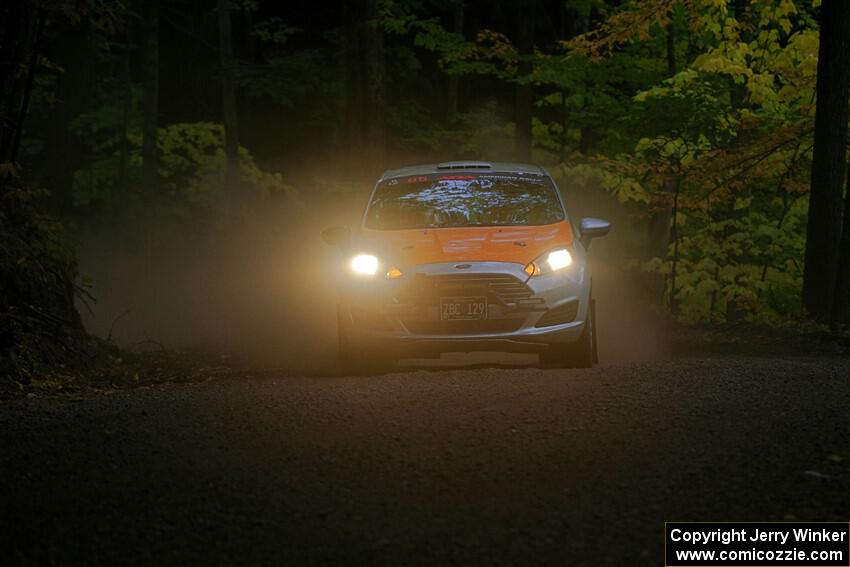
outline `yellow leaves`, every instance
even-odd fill
[[[599,28],[563,43],[568,49],[595,59],[609,55],[619,46],[648,39],[658,30],[662,30],[669,22],[675,7],[683,7],[688,18],[688,24],[694,34],[712,36],[722,44],[717,49],[725,52],[731,48],[741,49],[744,28],[754,29],[756,38],[749,46],[749,56],[763,58],[780,49],[780,34],[791,35],[793,28],[793,20],[799,11],[794,0],[752,0],[750,12],[754,17],[743,23],[730,15],[729,0],[635,0],[623,3],[623,7],[607,19]]]
[[[763,32],[769,31],[774,33],[775,37],[760,36],[760,40],[764,45],[766,40],[772,42],[778,42],[779,30],[782,30],[786,36],[790,34],[793,28],[792,19],[798,12],[794,0],[763,0],[759,0],[752,5],[759,15],[758,26]]]
[[[771,66],[777,77],[778,82],[782,85],[779,89],[777,94],[778,100],[784,103],[805,104],[811,101],[817,73],[818,34],[817,30],[806,30],[795,34],[791,37],[786,47],[776,56]]]
[[[735,199],[733,205],[734,210],[740,210],[747,209],[751,205],[753,201],[753,197],[751,195],[750,197],[742,198]]]
[[[686,4],[690,10],[696,13],[705,13],[715,17],[719,16],[724,19],[728,13],[729,0],[689,0]]]
[[[635,152],[642,152],[653,146],[653,141],[649,138],[644,137],[639,140],[635,148]]]
[[[450,64],[466,66],[467,71],[473,69],[480,70],[486,68],[508,76],[516,76],[519,57],[518,49],[512,44],[505,34],[488,29],[484,29],[478,32],[475,42],[466,44],[462,42],[453,48],[451,56],[444,55],[440,60],[441,66],[446,67]]]
[[[818,30],[805,30],[793,35],[790,40],[790,45],[792,45],[795,51],[811,59],[816,60],[818,52],[819,42],[819,34]]]
[[[730,57],[719,50],[713,50],[697,57],[693,63],[692,68],[704,72],[721,74],[733,77],[750,77],[753,73],[742,56],[734,56]]]
[[[751,5],[753,34],[751,40],[745,41],[741,22],[720,12],[718,3],[711,0],[692,0],[691,8],[701,3],[704,11],[700,20],[703,29],[712,32],[718,43],[696,58],[689,67],[702,75],[721,75],[747,87],[748,100],[763,111],[782,112],[791,107],[803,107],[811,97],[817,70],[817,30],[807,29],[788,36],[793,31],[792,18],[799,12],[794,0],[753,0]]]
[[[590,183],[599,184],[609,193],[615,196],[621,203],[632,202],[648,204],[651,196],[649,192],[637,176],[628,163],[600,158],[589,164],[570,165],[562,164],[559,176],[568,179],[573,183],[585,184]]]
[[[777,16],[784,17],[797,14],[796,6],[794,0],[780,0],[779,4],[776,10]]]
[[[775,104],[778,98],[776,87],[775,78],[773,74],[768,72],[752,74],[747,84],[750,95],[750,101],[765,108],[767,110],[775,110]]]
[[[733,18],[728,17],[728,2],[724,0],[685,0],[686,9],[690,17],[689,26],[696,35],[703,35],[707,33],[716,38],[721,39],[725,37],[727,33],[737,32],[738,24]]]
[[[653,29],[665,27],[670,19],[674,5],[679,4],[682,0],[642,0],[626,3],[623,9],[615,13],[604,22],[599,28],[578,36],[566,43],[569,49],[575,53],[583,54],[593,59],[597,59],[609,55],[616,47],[632,43],[638,40],[645,40],[651,38]]]
[[[645,101],[657,92],[657,88],[653,88],[648,90],[642,91],[633,97],[633,100],[637,102],[641,102]]]
[[[756,37],[756,40],[753,44],[753,51],[762,50],[769,50],[779,45],[779,34],[777,29],[761,29]],[[790,29],[790,22],[789,24],[789,31]]]
[[[693,161],[694,152],[706,147],[707,142],[704,136],[701,136],[696,140],[687,141],[680,137],[669,137],[643,138],[639,140],[635,147],[635,152],[638,156],[647,155],[651,155],[667,167],[676,164],[679,166],[684,166]]]
[[[483,46],[487,46],[492,54],[504,57],[516,57],[517,50],[510,41],[505,34],[487,29],[485,29],[478,32],[477,37],[477,42]]]
[[[637,180],[632,178],[621,177],[612,183],[606,184],[606,188],[613,191],[617,198],[621,203],[630,202],[638,202],[649,203],[650,199],[648,193],[641,183]]]
[[[632,202],[649,204],[650,200],[650,196],[646,189],[636,180],[628,178],[621,178],[620,183],[613,187],[613,192],[620,203]]]
[[[660,258],[656,257],[644,263],[641,268],[644,272],[651,273],[658,273],[668,275],[672,272],[670,262],[666,262]]]
[[[679,95],[683,93],[690,87],[692,82],[699,79],[699,73],[692,69],[684,69],[672,77],[666,80],[661,84],[640,92],[633,97],[633,100],[637,102],[643,102],[655,97],[663,97]]]

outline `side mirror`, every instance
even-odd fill
[[[609,233],[611,226],[610,222],[602,219],[592,218],[585,218],[580,221],[581,242],[584,247],[588,248],[593,238],[605,236]]]
[[[349,227],[343,226],[335,226],[323,230],[321,234],[325,243],[329,245],[336,246],[347,242],[351,236],[351,231]]]

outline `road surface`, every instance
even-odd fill
[[[0,402],[0,565],[335,564],[662,565],[664,520],[850,520],[850,360],[837,358],[718,358],[692,358],[599,367],[592,370],[544,370],[529,368],[412,370],[372,377],[302,377],[268,374],[69,397]]]

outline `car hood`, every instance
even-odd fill
[[[540,226],[475,227],[398,230],[387,231],[364,229],[361,234],[360,242],[362,251],[379,255],[384,260],[401,268],[414,265],[435,263],[467,261],[511,262],[525,265],[552,248],[571,245],[574,240],[569,222],[563,221],[555,224]]]

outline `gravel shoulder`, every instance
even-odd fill
[[[850,359],[826,356],[785,358],[691,358],[597,367],[591,370],[545,370],[530,368],[411,370],[373,377],[299,377],[265,373],[104,393],[90,392],[46,399],[19,399],[0,402],[0,565],[299,564],[481,564],[661,565],[664,520],[847,520],[850,509]]]

